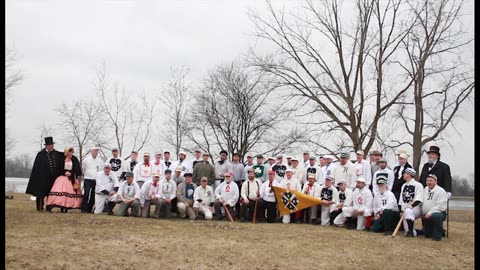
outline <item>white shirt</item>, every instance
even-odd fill
[[[447,201],[448,199],[446,191],[441,187],[439,185],[435,185],[434,189],[429,190],[428,186],[424,188],[423,192],[423,196],[422,213],[430,215],[434,213],[446,211],[447,205]]]
[[[98,173],[102,171],[103,170],[104,162],[97,154],[97,158],[93,158],[90,154],[82,163],[82,170],[84,173],[84,179],[88,179],[95,180]]]
[[[386,168],[384,169],[380,169],[375,172],[372,180],[373,194],[375,194],[379,191],[377,181],[378,181],[377,177],[382,176],[386,176],[387,178],[387,189],[391,191],[394,181],[394,172],[390,169]]]
[[[174,169],[178,166],[180,166],[182,169],[181,176],[185,176],[183,175],[188,172],[189,173],[193,173],[192,162],[191,162],[187,160],[182,160],[184,161],[179,160],[172,163],[171,168]]]
[[[382,193],[378,190],[374,197],[374,203],[373,208],[375,212],[375,213],[385,209],[387,209],[398,212],[399,211],[397,202],[394,194],[389,190],[386,191]]]
[[[353,192],[350,188],[346,187],[344,191],[339,190],[338,197],[339,195],[339,202],[342,203],[343,201],[343,207],[352,207],[353,205]]]
[[[334,184],[336,186],[338,186],[338,181],[342,179],[346,181],[347,181],[347,187],[349,187],[352,191],[355,190],[356,186],[356,181],[357,177],[355,172],[355,168],[354,164],[350,161],[346,161],[345,165],[337,164],[333,170]]]
[[[148,165],[149,166],[145,165],[145,162],[142,161],[140,164],[140,162],[135,165],[133,173],[134,173],[134,181],[137,182],[145,182],[149,180],[152,180],[153,170],[152,163],[150,162],[147,163]]]
[[[270,185],[270,181],[268,180],[263,183],[262,184],[260,188],[260,197],[264,200],[268,202],[275,202],[275,194],[271,187],[268,185]],[[272,186],[280,186],[280,184],[274,179],[272,182]]]
[[[298,164],[296,168],[291,168],[294,172],[292,178],[296,178],[299,182],[301,186],[302,185],[306,182],[305,169],[300,167]]]
[[[364,160],[358,161],[354,164],[355,168],[356,177],[358,178],[362,176],[363,177],[365,178],[367,187],[368,187],[371,185],[372,181],[372,177],[371,166],[369,161],[362,159]]]
[[[151,199],[153,195],[157,195],[159,192],[160,185],[159,181],[158,181],[156,186],[153,185],[153,180],[148,180],[143,184],[141,189],[140,190],[140,202],[143,206],[146,200],[151,200]]]
[[[239,192],[238,187],[236,183],[232,181],[228,183],[224,180],[215,190],[215,197],[218,199],[222,199],[227,202],[230,206],[235,206],[239,198]]]
[[[207,185],[204,189],[202,186],[199,186],[195,189],[193,197],[194,197],[194,201],[198,201],[196,200],[200,199],[203,201],[199,203],[207,207],[209,207],[211,203],[213,203],[215,200],[215,195],[212,187]]]
[[[353,194],[353,209],[355,210],[359,210],[364,212],[364,215],[368,215],[372,212],[373,204],[373,196],[371,192],[367,186],[361,189],[357,188],[356,188]]]
[[[132,182],[130,185],[126,182],[128,181],[123,181],[120,185],[117,193],[120,199],[120,195],[121,195],[125,198],[123,199],[129,200],[135,198],[140,199],[140,190],[139,186],[136,182]]]
[[[249,180],[248,177],[243,183],[241,187],[241,196],[243,199],[256,200],[257,198],[257,190],[259,191],[262,184],[262,182],[258,179],[254,178],[253,180]]]
[[[326,166],[321,167],[321,184],[323,184],[325,182],[325,178],[328,174],[329,175],[333,176],[333,172],[335,168],[336,165],[332,162],[329,164],[324,165]]]
[[[405,206],[412,202],[418,201],[423,202],[423,185],[419,182],[414,179],[411,179],[411,180],[403,184],[401,190],[399,201],[399,203],[398,203],[401,207],[403,212],[405,210]]]
[[[302,191],[303,193],[314,197],[319,198],[321,197],[321,186],[316,182],[314,182],[312,186],[309,186],[309,185],[308,181],[304,186]]]
[[[106,175],[103,170],[97,174],[96,179],[96,183],[95,192],[99,194],[103,194],[100,191],[105,190],[109,192],[113,191],[115,187],[119,187],[119,183],[118,179],[116,175],[112,170],[109,175]]]
[[[309,163],[309,165],[305,170],[305,183],[307,183],[309,174],[315,174],[316,180],[316,182],[320,184],[320,185],[323,184],[322,180],[323,178],[321,170],[321,168],[315,164],[314,165],[310,165]]]
[[[171,198],[169,199],[174,199],[176,196],[177,185],[175,181],[171,179],[167,181],[167,179],[163,179],[159,182],[160,184],[158,196],[161,199],[166,199]]]
[[[297,179],[292,176],[293,177],[289,179],[287,178],[283,179],[280,183],[280,186],[287,189],[291,189],[302,192],[301,191],[301,187],[300,183]]]

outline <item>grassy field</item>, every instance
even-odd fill
[[[159,220],[101,215],[83,214],[75,209],[66,214],[58,212],[50,213],[35,211],[35,201],[29,201],[29,196],[24,194],[14,194],[14,200],[6,200],[6,269],[279,269],[474,269],[474,212],[462,210],[451,211],[449,237],[436,242],[421,236],[413,239],[404,237],[401,231],[396,238],[368,232],[349,230],[341,228],[302,224],[272,224],[230,223],[226,221],[193,221],[177,219]]]

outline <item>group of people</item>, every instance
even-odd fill
[[[370,160],[366,160],[364,151],[356,150],[356,162],[350,161],[350,152],[339,153],[339,162],[333,162],[333,155],[324,155],[318,159],[307,152],[303,153],[303,160],[287,155],[285,163],[282,155],[268,157],[266,163],[263,156],[247,154],[247,162],[242,164],[240,154],[234,153],[230,163],[227,151],[220,151],[220,159],[212,165],[209,154],[196,150],[194,160],[187,160],[186,152],[179,152],[179,160],[171,160],[169,151],[155,152],[153,160],[148,152],[143,152],[143,160],[138,160],[138,152],[132,151],[129,162],[121,158],[118,149],[112,149],[112,156],[105,161],[99,155],[99,147],[93,147],[89,155],[80,163],[74,155],[73,147],[66,147],[63,153],[55,150],[53,139],[48,136],[45,140],[45,149],[37,154],[26,193],[36,196],[37,211],[43,211],[45,198],[47,197],[46,211],[51,212],[53,207],[59,207],[65,213],[70,209],[79,209],[86,213],[115,215],[114,210],[117,204],[116,215],[159,218],[168,218],[175,215],[182,218],[197,219],[239,219],[243,221],[259,220],[271,223],[280,220],[284,223],[308,223],[341,226],[391,234],[400,219],[400,212],[404,214],[403,227],[406,237],[413,237],[421,232],[427,237],[439,241],[444,234],[443,223],[446,217],[447,202],[451,194],[451,178],[449,166],[440,160],[440,149],[432,145],[428,152],[428,162],[424,165],[420,174],[419,181],[415,180],[416,172],[408,162],[408,155],[402,151],[398,156],[398,163],[392,170],[380,151],[372,150],[369,154]],[[322,199],[322,203],[282,217],[278,216],[276,197],[273,190],[274,185]],[[414,221],[421,218],[424,230],[418,231],[414,229]],[[83,179],[83,192],[80,184]]]

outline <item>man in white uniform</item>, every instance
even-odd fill
[[[131,208],[131,212],[134,217],[140,217],[140,189],[137,183],[133,181],[134,177],[133,172],[126,172],[126,181],[122,182],[119,187],[118,192],[118,196],[120,200],[120,204],[117,215],[122,216],[127,216],[129,207]]]
[[[222,220],[226,215],[226,209],[224,214],[222,211],[222,208],[227,208],[234,220],[235,216],[234,207],[239,199],[239,192],[237,184],[232,181],[233,172],[227,172],[225,175],[225,181],[218,186],[215,191],[216,202],[214,203],[215,215],[218,220]]]
[[[207,177],[202,177],[201,181],[201,185],[195,189],[194,196],[194,203],[193,208],[195,212],[202,213],[206,220],[211,220],[213,216],[212,212],[213,208],[213,205],[215,201],[215,197],[214,192],[212,187],[207,185]],[[198,214],[195,215],[198,216]]]
[[[145,152],[143,157],[144,161],[136,164],[133,171],[134,175],[134,178],[135,182],[139,185],[140,189],[146,181],[152,180],[153,171],[152,169],[152,165],[150,161],[150,153],[146,152]]]
[[[353,194],[353,215],[357,217],[357,230],[363,230],[367,227],[369,229],[372,223],[373,203],[373,196],[370,190],[366,185],[366,181],[364,177],[359,177],[356,182],[357,182],[356,188]]]
[[[103,211],[105,203],[108,201],[108,214],[113,216],[113,209],[117,200],[116,192],[119,186],[119,182],[116,174],[112,171],[112,167],[110,163],[106,163],[102,172],[99,172],[96,177],[95,198],[95,207],[94,214],[101,214]]]
[[[421,217],[421,204],[423,201],[423,187],[421,183],[412,178],[416,175],[416,171],[412,168],[408,168],[404,170],[404,178],[406,182],[402,185],[399,202],[399,206],[401,207],[401,211],[404,212],[403,226],[407,237],[414,237],[418,234],[414,228],[414,221]]]

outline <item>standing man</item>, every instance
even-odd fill
[[[414,237],[418,234],[414,228],[414,221],[421,217],[421,205],[420,205],[423,201],[423,185],[414,179],[416,173],[413,168],[408,168],[404,170],[404,178],[406,181],[403,185],[401,189],[401,197],[399,203],[401,210],[404,214],[403,226],[407,237]]]
[[[133,174],[134,172],[134,178],[135,182],[139,185],[140,189],[146,181],[152,180],[153,171],[152,169],[152,165],[150,161],[150,153],[146,152],[145,152],[143,157],[144,161],[141,163],[137,163],[137,164],[134,169]]]
[[[187,173],[183,176],[185,177],[185,181],[179,184],[176,191],[177,195],[177,209],[179,214],[181,218],[185,218],[188,214],[189,219],[193,221],[196,217],[194,209],[193,211],[194,197],[194,193],[197,186],[195,183],[192,183],[192,173]],[[201,179],[206,178],[205,176]]]
[[[445,163],[440,161],[440,151],[439,147],[435,146],[431,146],[427,152],[428,156],[428,162],[424,164],[421,174],[420,179],[420,183],[425,186],[427,177],[430,173],[437,177],[437,185],[441,186],[447,193],[449,199],[452,191],[452,179],[450,171],[450,167]]]
[[[332,176],[333,178],[333,171],[335,167],[335,165],[333,162],[333,156],[331,155],[326,155],[324,156],[323,156],[325,164],[321,168],[321,174],[322,178],[320,182],[323,183],[324,183],[325,177],[328,176]]]
[[[372,183],[372,174],[371,169],[370,162],[365,160],[364,157],[364,151],[359,149],[356,153],[357,158],[357,162],[355,164],[354,163],[357,180],[359,177],[363,177],[365,179],[367,188],[369,188],[369,190]]]
[[[83,160],[82,165],[82,170],[84,173],[84,186],[83,184],[84,192],[82,202],[82,207],[81,212],[86,213],[91,213],[94,205],[95,199],[95,195],[96,177],[102,170],[104,162],[98,155],[99,151],[99,147],[93,147],[91,150],[91,155]]]
[[[386,181],[387,183],[387,190],[391,190],[393,186],[394,180],[394,174],[392,170],[388,168],[387,167],[387,161],[385,158],[381,158],[378,163],[380,169],[375,172],[372,185],[373,185],[373,194],[376,194],[378,191],[378,182],[382,179]]]
[[[283,156],[280,154],[279,153],[276,157],[276,164],[272,166],[271,170],[275,171],[276,175],[275,178],[279,183],[284,179],[285,175],[286,167],[283,163]]]
[[[260,213],[264,213],[266,208],[267,216],[267,222],[272,223],[275,221],[277,209],[276,208],[276,203],[275,194],[271,186],[281,186],[275,179],[275,175],[276,175],[275,171],[271,170],[268,173],[269,180],[261,184],[260,190],[260,198],[262,199],[261,203],[262,207]]]
[[[179,166],[175,168],[175,171],[173,176],[172,177],[172,178],[175,182],[177,185],[177,186],[184,181],[184,176],[181,175],[182,171],[182,168]]]
[[[64,174],[64,152],[55,151],[53,139],[52,137],[45,137],[45,149],[37,153],[32,169],[30,178],[27,187],[26,194],[30,194],[36,197],[36,207],[37,211],[43,211],[44,205],[44,200],[48,195],[57,177]]]
[[[187,154],[185,153],[187,152],[181,151],[179,153],[179,160],[174,163],[176,165],[173,167],[180,167],[182,168],[182,172],[181,174],[183,177],[185,173],[192,173],[193,171],[191,162],[187,161],[186,158]]]
[[[393,171],[394,173],[394,182],[392,187],[392,191],[398,201],[400,197],[400,193],[402,185],[406,182],[405,181],[403,177],[403,173],[406,168],[412,168],[412,166],[408,163],[407,158],[408,160],[408,155],[405,153],[401,153],[398,158],[399,165],[395,166]]]
[[[301,189],[306,181],[305,176],[305,171],[303,167],[299,166],[299,161],[297,158],[293,157],[292,160],[292,166],[291,168],[293,172],[293,176],[292,177],[298,180],[298,181],[299,182]]]
[[[205,177],[201,179],[201,185],[195,189],[194,196],[194,203],[193,208],[196,213],[197,217],[199,215],[197,213],[202,213],[207,221],[213,219],[212,209],[213,211],[213,205],[215,201],[215,197],[213,189],[211,186],[207,185],[207,180]]]
[[[94,214],[101,214],[103,211],[105,203],[108,202],[108,214],[113,216],[113,211],[117,198],[117,193],[119,186],[119,182],[116,174],[112,171],[112,167],[110,163],[105,163],[103,167],[103,171],[99,172],[96,177],[95,198],[95,207]]]
[[[152,174],[155,173],[156,173],[160,174],[160,178],[163,178],[164,173],[166,169],[165,168],[165,164],[162,160],[162,153],[159,151],[158,150],[155,154],[155,160],[152,162],[150,162],[151,166],[151,170]]]
[[[259,196],[260,191],[261,181],[255,178],[254,168],[250,168],[248,172],[248,180],[244,181],[241,188],[241,197],[242,201],[241,208],[241,221],[252,221],[253,219],[254,210],[256,201],[259,199],[260,195]]]
[[[374,219],[371,231],[376,232],[384,232],[385,235],[391,235],[395,229],[396,225],[400,218],[400,216],[396,198],[392,192],[388,190],[387,183],[388,182],[384,179],[377,181],[378,186],[377,193],[375,193],[373,206],[374,212]]]
[[[240,162],[240,156],[238,153],[234,153],[233,156],[233,160],[231,166],[231,170],[233,174],[233,180],[237,185],[239,189],[240,190],[242,183],[245,180],[244,167],[243,163]]]
[[[198,149],[194,151],[194,158],[192,162],[192,171],[195,168],[196,164],[202,161],[201,155],[202,156],[201,150]]]
[[[292,156],[287,156],[286,158],[287,162],[287,166],[286,164],[287,169],[290,168],[291,168],[292,164]]]
[[[427,185],[423,192],[422,217],[424,224],[424,234],[426,238],[431,238],[436,241],[440,241],[442,236],[443,221],[446,219],[446,214],[448,196],[445,190],[437,184],[437,179],[436,175],[431,174],[427,176]]]
[[[127,172],[133,172],[135,165],[139,162],[137,161],[138,157],[138,152],[136,151],[132,151],[131,154],[130,158],[130,162],[127,163]]]
[[[366,185],[366,181],[363,177],[359,177],[356,181],[356,188],[353,194],[353,215],[357,217],[357,230],[363,230],[367,227],[369,229],[372,223],[373,203],[373,197],[371,192]]]
[[[253,167],[255,174],[255,178],[260,180],[262,183],[266,181],[267,179],[267,172],[266,167],[263,163],[263,159],[264,159],[263,155],[259,154],[258,156],[257,154],[257,164],[253,165]]]
[[[112,157],[108,159],[108,162],[111,164],[112,168],[111,166],[112,171],[116,174],[118,180],[121,181],[122,181],[121,177],[122,173],[127,171],[127,166],[123,159],[119,156],[119,149],[116,147],[115,146],[112,150]]]
[[[118,192],[118,196],[120,200],[120,205],[118,211],[118,216],[127,216],[129,207],[131,208],[131,212],[134,217],[140,217],[140,189],[138,185],[134,180],[134,176],[132,172],[126,172],[126,181],[122,182],[119,187]]]
[[[215,169],[213,165],[209,163],[209,154],[205,152],[202,156],[203,160],[199,162],[194,165],[193,172],[193,181],[197,186],[200,185],[200,181],[202,177],[206,177],[209,185],[213,185],[215,178]]]
[[[372,174],[372,178],[375,172],[380,169],[378,162],[382,157],[383,155],[377,150],[371,150],[369,153],[370,162]]]
[[[354,164],[349,160],[350,154],[346,152],[342,152],[340,155],[340,160],[339,164],[335,167],[333,171],[333,175],[334,179],[342,179],[346,181],[347,181],[347,187],[351,189],[352,191],[355,190],[356,186],[356,178],[357,180]]]
[[[237,184],[232,182],[232,178],[233,174],[230,172],[225,173],[225,181],[220,184],[215,190],[215,194],[216,200],[214,204],[215,214],[217,220],[221,220],[224,218],[224,214],[222,212],[222,207],[228,209],[233,219],[236,215],[235,216],[234,208],[237,203],[239,199],[239,190]]]
[[[272,170],[272,168],[275,164],[275,157],[269,157],[266,164],[265,165],[266,170],[267,172],[271,170]],[[268,172],[267,174],[267,180],[268,178]]]
[[[310,156],[309,159],[309,164],[306,170],[306,176],[308,177],[309,174],[314,174],[317,182],[319,185],[323,184],[321,181],[322,177],[321,170],[315,163],[316,160],[314,156]],[[308,179],[307,180],[308,182]]]
[[[308,174],[308,180],[307,184],[305,184],[302,191],[303,193],[314,197],[319,198],[321,197],[321,188],[317,181],[316,182],[316,178],[315,174]],[[303,210],[304,215],[306,215],[307,223],[309,222],[316,223],[318,209],[318,205],[314,205],[310,207]]]
[[[247,179],[248,177],[248,171],[255,165],[253,161],[253,155],[249,153],[248,155],[247,153],[247,161],[244,165],[244,179]]]
[[[304,169],[307,169],[309,165],[309,161],[310,155],[308,151],[304,151],[303,154],[303,160],[302,165]]]
[[[215,179],[214,184],[212,187],[216,192],[216,187],[217,187],[224,181],[226,173],[231,170],[231,165],[229,161],[227,159],[228,155],[227,151],[221,149],[220,154],[220,159],[219,161],[215,163]]]
[[[171,167],[173,162],[172,162],[170,158],[171,158],[171,156],[170,151],[165,151],[164,154],[164,158],[163,162],[165,166],[164,167],[165,170],[170,169],[171,171],[175,168],[173,167]]]

